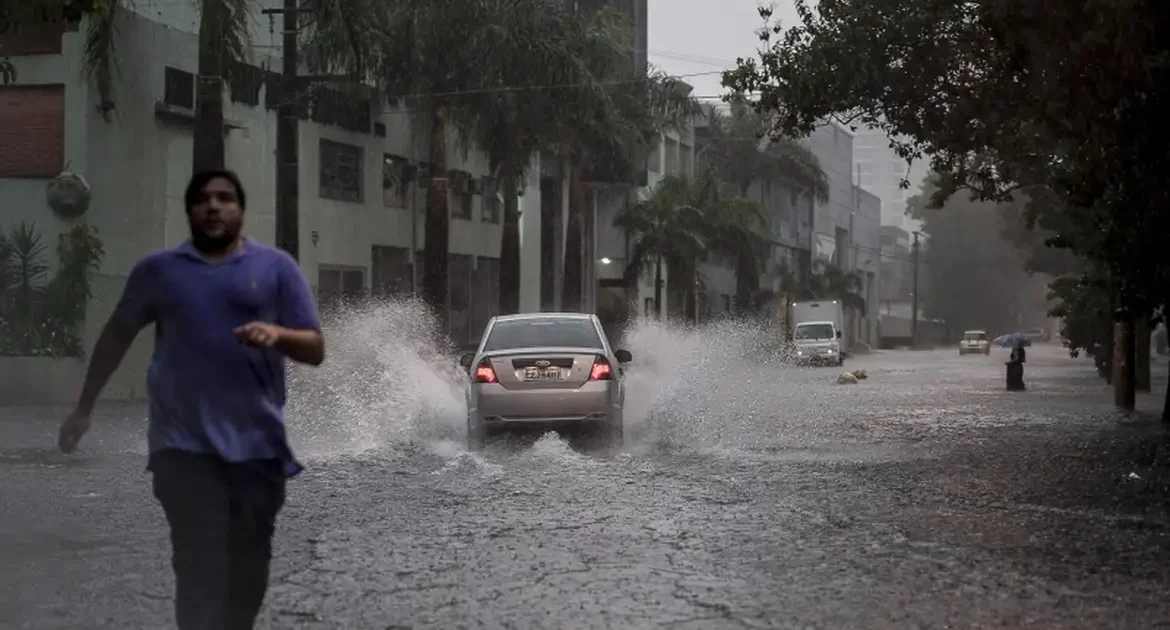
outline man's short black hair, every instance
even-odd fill
[[[241,210],[246,210],[246,194],[239,178],[233,171],[222,169],[211,169],[195,173],[192,177],[185,191],[185,204],[186,212],[190,213],[193,207],[203,200],[203,188],[214,179],[221,178],[228,180],[234,187]]]

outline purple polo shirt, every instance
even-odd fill
[[[294,329],[320,329],[319,315],[313,296],[297,262],[286,252],[246,239],[239,250],[217,265],[210,264],[189,242],[148,255],[134,266],[112,318],[118,325],[133,332],[155,323],[155,346],[147,377],[150,411],[148,438],[150,453],[171,449],[216,455],[231,463],[279,459],[288,478],[302,470],[288,443],[282,411],[286,401],[285,358],[275,349],[252,348],[238,341],[232,331],[237,327],[256,320]]]

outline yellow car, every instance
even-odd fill
[[[970,330],[965,332],[963,337],[960,342],[959,351],[960,356],[968,354],[977,354],[990,355],[990,341],[986,332],[982,330]]]

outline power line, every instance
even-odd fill
[[[500,86],[496,87],[409,94],[395,96],[397,100],[410,99],[455,97],[470,95],[565,89],[570,89],[586,87],[613,87],[636,84],[647,81],[649,77],[640,77],[631,79],[604,81],[585,83],[542,84],[513,86]],[[376,117],[409,114],[420,111],[416,108],[401,106],[378,111],[372,111],[372,115]],[[702,76],[708,76],[722,73],[722,71],[709,71],[672,75],[665,75],[671,79],[683,79]],[[317,84],[310,87],[310,92],[327,89],[328,85]]]
[[[735,62],[731,60],[695,55],[664,50],[650,49],[648,53],[653,56],[680,61],[684,61],[707,65],[719,66],[721,67],[734,66]]]
[[[647,81],[648,77],[639,77],[634,79],[603,81],[587,83],[578,82],[558,84],[545,84],[514,86],[503,86],[464,90],[456,90],[441,92],[418,93],[398,96],[397,99],[441,98],[483,94],[506,93],[581,88],[586,87],[591,88],[600,86],[605,87],[613,87],[636,84]],[[672,79],[681,79],[719,74],[723,71],[702,72],[673,75],[666,75]],[[403,108],[396,108],[388,113],[399,113]]]

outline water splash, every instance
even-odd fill
[[[707,449],[753,442],[759,435],[752,425],[754,420],[774,416],[777,407],[787,403],[797,381],[808,379],[807,374],[788,365],[776,330],[766,325],[743,321],[724,320],[697,327],[672,326],[645,318],[635,322],[625,335],[625,344],[635,357],[628,371],[628,389],[625,416],[628,437],[632,435],[635,450]]]
[[[328,360],[318,369],[297,368],[292,371],[288,409],[290,433],[299,452],[310,458],[349,455],[390,447],[422,446],[444,460],[460,460],[460,466],[482,466],[483,462],[467,460],[464,446],[466,410],[463,389],[466,378],[456,361],[454,349],[438,335],[437,323],[424,304],[417,301],[386,300],[349,308],[326,323]],[[759,436],[753,420],[772,416],[789,394],[792,370],[777,352],[776,332],[768,327],[730,321],[689,328],[647,319],[634,321],[624,335],[623,346],[632,351],[635,360],[627,369],[625,418],[627,451],[637,453],[682,447],[690,450],[742,446]],[[564,440],[548,435],[527,446],[533,457],[567,459],[577,456]],[[506,448],[485,454],[489,459],[515,450]]]
[[[462,440],[466,415],[461,371],[454,357],[454,349],[440,340],[435,319],[424,304],[411,300],[384,300],[348,308],[326,322],[325,329],[329,357],[319,369],[296,368],[291,374],[288,410],[290,433],[301,451],[309,457],[361,452],[393,444],[418,441]]]

